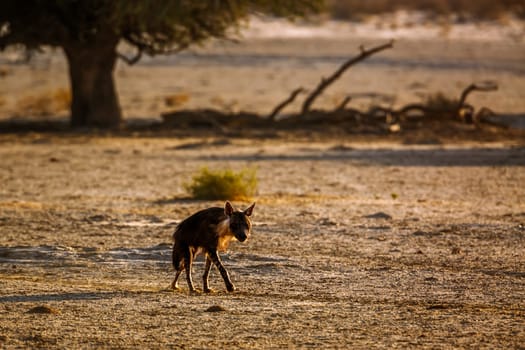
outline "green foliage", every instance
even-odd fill
[[[220,170],[210,170],[206,167],[203,167],[198,174],[194,175],[191,183],[185,185],[186,190],[190,193],[192,197],[196,199],[217,200],[245,200],[249,199],[255,195],[257,190],[256,168],[245,168],[237,172],[230,169]]]
[[[92,43],[108,40],[122,39],[142,52],[151,55],[184,49],[190,45],[213,37],[222,38],[231,33],[228,29],[236,26],[253,13],[260,12],[283,16],[301,16],[320,11],[324,0],[198,0],[28,0],[21,2],[17,0],[1,0],[0,5],[0,51],[8,45],[19,44],[32,48],[42,45],[63,46],[71,42]]]
[[[72,90],[71,117],[72,125],[115,128],[120,126],[121,114],[114,85],[113,72],[116,58],[120,58],[130,64],[137,63],[144,53],[151,56],[159,54],[175,53],[211,38],[227,38],[235,33],[235,29],[253,13],[259,12],[288,17],[301,16],[320,10],[323,0],[23,0],[0,0],[0,52],[9,46],[17,45],[26,49],[30,53],[44,45],[62,48],[68,60]],[[123,42],[136,49],[135,54],[131,57],[118,53],[118,45]]]

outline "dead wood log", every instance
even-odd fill
[[[351,96],[346,96],[342,102],[334,109],[334,112],[339,112],[345,110],[346,106],[351,102],[352,98]]]
[[[405,117],[409,116],[410,113],[415,111],[419,112],[423,115],[427,114],[428,112],[428,108],[421,104],[415,103],[411,103],[413,104],[408,104],[399,109],[399,110],[395,111],[395,114],[400,117],[402,116]]]
[[[231,120],[231,116],[215,110],[207,109],[195,110],[191,111],[185,110],[163,113],[161,115],[164,125],[167,125],[179,127],[203,127],[207,128],[211,127],[223,133],[227,133],[229,130],[227,126],[228,121]]]
[[[475,108],[471,105],[466,103],[466,100],[470,93],[474,91],[494,91],[498,89],[497,83],[492,82],[485,82],[481,84],[472,83],[463,90],[455,107],[441,108],[434,108],[421,104],[409,104],[404,106],[397,110],[392,111],[393,115],[398,118],[407,118],[411,112],[418,111],[424,116],[445,114],[467,123],[476,123],[479,118],[479,113],[475,113]],[[488,110],[483,106],[484,114]]]
[[[305,89],[301,87],[294,90],[287,99],[282,102],[275,107],[272,112],[268,115],[267,119],[273,122],[276,118],[277,116],[280,112],[282,110],[288,105],[294,101],[299,94],[305,91]]]
[[[476,91],[482,91],[486,92],[491,91],[495,91],[498,89],[498,85],[496,83],[489,81],[488,81],[481,84],[477,84],[473,83],[471,84],[463,90],[459,100],[458,103],[458,110],[462,108],[463,107],[468,96],[471,92]]]
[[[361,53],[357,56],[347,61],[336,70],[331,76],[327,78],[323,78],[316,88],[311,92],[305,100],[302,107],[302,115],[307,114],[310,110],[313,103],[323,92],[325,89],[338,79],[339,79],[344,72],[353,65],[365,59],[374,54],[389,48],[393,48],[393,40],[388,43],[368,49],[366,49],[362,46],[360,47]]]
[[[455,116],[461,120],[468,123],[474,123],[476,118],[475,115],[474,107],[470,105],[465,103],[468,96],[471,92],[476,91],[481,91],[486,92],[495,91],[498,89],[498,85],[495,82],[488,81],[481,84],[477,84],[473,83],[466,87],[462,92],[455,111]]]

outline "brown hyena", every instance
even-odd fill
[[[221,261],[218,252],[226,250],[231,240],[236,239],[241,242],[246,241],[251,232],[251,223],[249,219],[253,211],[255,203],[243,211],[235,210],[230,203],[226,202],[224,208],[214,207],[202,210],[192,215],[179,223],[173,235],[174,240],[172,260],[175,271],[175,277],[171,285],[172,289],[178,289],[177,280],[183,270],[186,270],[186,277],[190,292],[196,292],[192,279],[192,262],[199,253],[204,253],[206,257],[205,267],[203,277],[203,291],[207,293],[211,291],[208,285],[208,278],[212,261],[223,277],[227,290],[231,292],[235,290],[228,273]]]

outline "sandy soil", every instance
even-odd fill
[[[362,135],[307,138],[280,134],[276,139],[166,138],[145,133],[106,137],[102,134],[43,134],[0,134],[0,348],[160,348],[488,348],[522,348],[525,343],[525,153],[523,138],[490,137],[491,143],[448,142],[430,145],[406,145],[412,136],[367,139]],[[299,85],[310,89],[358,50],[359,44],[372,45],[385,40],[350,36],[345,37],[303,38],[256,38],[238,45],[220,43],[172,57],[146,59],[134,67],[119,65],[115,75],[125,119],[160,119],[160,113],[175,109],[211,107],[229,111],[247,110],[265,115]],[[523,40],[475,40],[416,37],[397,41],[395,47],[355,67],[328,90],[315,107],[334,108],[348,93],[353,95],[352,107],[366,108],[372,104],[401,105],[440,91],[456,97],[472,81],[495,80],[501,88],[496,92],[473,94],[468,100],[477,107],[486,106],[500,113],[521,114],[525,111],[525,52]],[[189,200],[183,186],[202,165],[212,168],[254,166],[258,169],[259,191],[254,216],[254,234],[246,244],[234,243],[222,257],[239,291],[227,293],[218,272],[212,269],[211,286],[217,291],[209,295],[188,295],[187,290],[168,291],[173,274],[170,264],[171,235],[177,222],[195,211],[224,203]],[[16,64],[10,52],[0,55],[0,120],[29,117],[26,98],[50,94],[68,85],[62,54],[38,55],[29,65]],[[197,282],[204,266],[200,260],[193,271]],[[64,118],[68,112],[55,109],[49,118]],[[166,96],[178,101],[176,106],[166,106]],[[299,110],[299,102],[288,109]]]
[[[196,48],[176,56],[146,58],[134,67],[119,63],[115,74],[121,106],[126,119],[160,119],[161,113],[181,109],[212,108],[230,112],[246,111],[267,115],[294,90],[300,86],[312,91],[322,78],[331,74],[344,62],[358,53],[360,44],[368,47],[387,42],[387,39],[349,37],[335,38],[262,38],[238,43],[213,43],[203,48]],[[505,40],[479,41],[435,39],[398,39],[393,49],[385,51],[353,67],[325,92],[315,104],[315,108],[333,109],[350,94],[353,99],[349,107],[366,109],[373,105],[393,106],[397,108],[406,104],[422,102],[425,97],[440,92],[451,98],[458,98],[462,90],[473,82],[494,81],[499,85],[499,91],[488,93],[473,93],[467,101],[477,108],[488,107],[500,114],[523,114],[525,110],[525,43]],[[39,97],[53,95],[57,89],[67,89],[69,85],[66,64],[60,51],[37,56],[28,65],[14,64],[8,53],[0,56],[0,71],[4,71],[0,81],[0,120],[15,117],[28,117],[31,113],[27,103]],[[283,112],[291,113],[300,111],[303,98],[299,98]],[[51,116],[66,116],[68,112],[64,109],[52,111]],[[175,105],[166,105],[166,98],[176,99]]]
[[[132,138],[30,134],[22,137],[2,136],[0,178],[0,348],[9,348],[422,348],[522,348],[525,343],[525,148],[507,143],[409,146],[392,143],[348,143],[341,139],[322,142],[287,142],[280,140]],[[234,243],[222,257],[239,291],[227,293],[217,270],[212,270],[211,285],[217,291],[209,295],[188,295],[184,282],[182,291],[168,291],[173,273],[170,263],[170,237],[176,223],[194,211],[223,203],[187,200],[183,185],[200,166],[221,167],[257,166],[259,181],[253,236],[247,243]],[[200,282],[202,260],[194,268],[195,280]],[[240,208],[250,203],[236,203]]]

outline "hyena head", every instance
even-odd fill
[[[243,242],[248,238],[251,232],[251,222],[249,218],[253,211],[255,204],[254,203],[244,211],[235,210],[232,205],[228,202],[226,202],[225,207],[225,213],[228,218],[229,224],[229,229],[234,236],[238,241]]]

